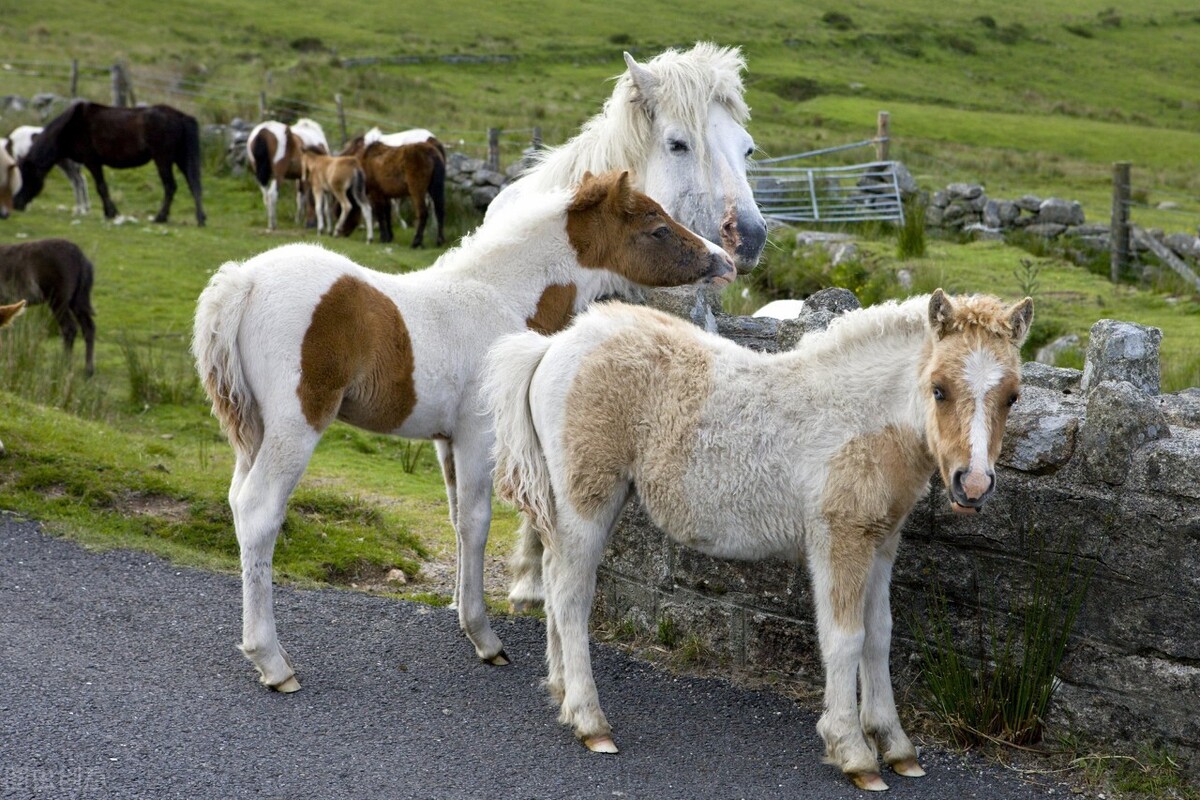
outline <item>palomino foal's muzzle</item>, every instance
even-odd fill
[[[968,514],[979,513],[987,500],[994,491],[996,483],[994,471],[989,469],[985,474],[986,486],[984,480],[974,479],[969,474],[967,470],[957,469],[952,474],[949,490],[952,508],[955,512]]]

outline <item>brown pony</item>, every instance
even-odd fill
[[[94,267],[76,244],[64,239],[52,238],[0,246],[0,299],[27,301],[29,305],[48,303],[60,329],[66,352],[70,356],[77,331],[81,329],[86,345],[86,375],[91,376],[94,372],[93,358],[95,330],[90,294],[94,278]]]
[[[318,235],[325,230],[327,223],[330,235],[343,235],[343,227],[351,208],[351,197],[362,208],[367,224],[367,243],[373,240],[373,217],[366,190],[363,170],[358,160],[351,156],[328,156],[305,151],[302,155],[302,168],[303,182],[309,186],[316,205]],[[333,224],[331,203],[334,198],[339,204],[340,212],[337,223]]]
[[[82,163],[91,173],[102,200],[106,218],[113,219],[119,213],[111,199],[103,173],[104,165],[123,170],[154,162],[164,189],[163,203],[153,221],[166,223],[177,186],[171,167],[177,166],[184,175],[194,200],[197,225],[203,226],[206,218],[202,206],[199,126],[195,118],[166,105],[131,108],[111,107],[82,100],[73,104],[44,128],[20,163],[22,185],[14,198],[14,207],[21,210],[42,191],[46,174],[63,158]]]
[[[441,144],[434,139],[424,142],[392,147],[377,141],[366,142],[360,137],[352,141],[342,153],[357,156],[365,172],[367,193],[381,229],[380,240],[385,243],[393,241],[390,199],[411,198],[416,220],[416,229],[412,243],[413,248],[421,248],[428,214],[425,198],[427,194],[432,198],[437,226],[436,245],[444,245],[443,229],[445,213],[445,155]]]
[[[277,226],[277,206],[279,185],[286,180],[296,181],[296,222],[300,223],[306,216],[313,220],[315,209],[307,202],[308,193],[302,178],[302,152],[329,155],[330,151],[325,135],[319,123],[303,117],[290,126],[278,121],[266,121],[256,126],[247,140],[247,152],[251,168],[262,192],[268,215],[268,230],[275,230]]]

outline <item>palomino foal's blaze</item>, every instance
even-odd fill
[[[991,492],[1007,414],[1019,391],[1019,349],[1032,321],[1032,300],[1007,307],[990,297],[947,298],[940,290],[931,295],[846,313],[823,332],[805,337],[794,351],[772,355],[755,353],[658,311],[620,304],[598,306],[555,337],[519,334],[502,338],[490,353],[483,394],[495,414],[497,487],[501,496],[526,512],[545,542],[548,688],[561,707],[560,717],[593,751],[616,752],[609,725],[599,703],[588,654],[587,625],[598,567],[615,520],[635,489],[653,521],[674,539],[716,557],[747,559],[775,557],[806,560],[812,579],[821,652],[826,671],[825,712],[818,725],[829,759],[864,789],[883,789],[876,751],[901,775],[924,775],[896,713],[888,666],[891,626],[889,582],[903,521],[939,469],[956,511],[978,510]],[[855,678],[861,678],[862,704],[858,706]]]
[[[425,271],[396,275],[375,272],[313,245],[287,245],[217,270],[198,302],[193,343],[199,374],[237,457],[229,495],[243,568],[243,650],[269,687],[288,692],[299,688],[291,663],[277,639],[272,603],[271,567],[273,550],[288,500],[324,430],[337,418],[372,431],[436,440],[459,544],[458,591],[460,623],[481,658],[495,664],[509,663],[486,617],[483,599],[483,553],[491,517],[491,418],[481,413],[478,375],[487,349],[498,336],[519,330],[557,331],[595,298],[638,284],[652,286],[680,285],[703,280],[728,283],[736,273],[729,256],[670,219],[654,201],[630,188],[627,172],[586,177],[577,190],[527,194],[522,205],[484,225]]]

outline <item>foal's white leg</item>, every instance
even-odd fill
[[[230,491],[231,504],[241,555],[243,586],[243,639],[240,649],[259,671],[261,683],[282,692],[293,692],[300,688],[287,653],[278,642],[273,606],[272,565],[274,545],[285,515],[287,501],[302,475],[320,435],[310,428],[301,426],[287,437],[267,436],[248,471],[239,457]]]
[[[860,552],[857,558],[847,558],[847,554],[840,552],[836,567],[829,551],[811,547],[809,554],[819,638],[826,677],[824,711],[816,727],[826,746],[826,761],[840,768],[863,790],[883,790],[888,788],[879,776],[876,754],[865,738],[859,718],[857,696],[857,672],[865,641],[863,621],[863,589],[873,554]],[[842,536],[857,536],[865,545],[869,541],[862,531],[841,531]],[[831,537],[839,536],[838,532],[830,532]]]
[[[902,728],[895,705],[889,666],[889,656],[892,627],[889,584],[899,538],[899,532],[893,534],[877,550],[867,581],[865,603],[865,638],[860,666],[861,696],[861,724],[865,735],[873,738],[884,759],[899,774],[911,777],[919,777],[925,774],[917,761],[916,749]]]
[[[434,440],[434,445],[442,472],[447,495],[450,523],[455,532],[456,540],[456,556],[455,563],[456,573],[452,596],[451,608],[458,609],[458,588],[461,581],[461,558],[457,558],[457,553],[461,552],[462,545],[461,538],[458,533],[457,480],[452,445],[450,440],[439,438]]]
[[[508,597],[511,610],[516,613],[532,610],[542,605],[544,601],[544,591],[542,575],[543,547],[540,537],[534,529],[528,516],[522,513],[518,536],[518,544],[510,560],[510,568],[513,578]]]
[[[472,643],[480,659],[502,667],[510,663],[499,639],[491,629],[484,602],[484,555],[491,517],[492,464],[490,454],[492,435],[483,431],[470,431],[455,437],[452,445],[457,489],[457,508],[458,576],[457,595],[460,626]]]

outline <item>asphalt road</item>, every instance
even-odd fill
[[[0,513],[0,798],[577,798],[862,798],[834,768],[822,764],[815,716],[784,697],[739,689],[722,680],[674,677],[608,647],[593,648],[598,687],[622,751],[614,757],[589,753],[558,725],[541,687],[544,627],[534,619],[499,620],[497,629],[515,663],[503,668],[482,665],[458,631],[454,612],[347,591],[276,589],[280,635],[295,660],[304,689],[293,696],[268,692],[235,647],[240,635],[240,586],[237,577],[176,567],[158,558],[130,551],[91,553],[71,542],[43,535],[36,525]],[[969,757],[926,750],[924,780],[884,774],[894,798],[1017,800],[1068,792],[1029,785],[1013,773]]]

